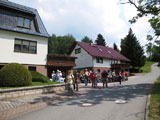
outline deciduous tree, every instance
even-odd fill
[[[71,35],[69,34],[70,35],[61,36],[57,36],[53,34],[51,38],[49,38],[48,45],[48,53],[58,54],[62,54],[63,55],[68,53],[71,46],[76,39]]]
[[[149,22],[154,31],[155,34],[153,38],[151,35],[149,35],[146,37],[150,40],[154,38],[155,36],[156,38],[154,39],[157,39],[157,41],[160,35],[160,0],[120,0],[121,2],[121,4],[125,4],[128,3],[132,5],[136,8],[138,13],[137,14],[136,16],[132,18],[133,19],[129,21],[132,23],[135,23],[139,18],[150,15],[152,17],[149,20]]]

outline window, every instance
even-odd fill
[[[115,64],[115,61],[114,60],[110,60],[110,64]]]
[[[103,63],[103,58],[96,58],[96,62],[99,63]]]
[[[20,39],[15,39],[14,50],[16,52],[32,53],[36,53],[37,51],[37,42],[33,41],[22,40]]]
[[[29,71],[36,71],[36,67],[32,66],[30,66],[28,67]]]
[[[75,48],[75,54],[77,54],[81,53],[81,48],[77,48],[76,50]]]
[[[30,28],[30,19],[28,19],[26,18],[24,23],[24,27]]]
[[[100,69],[97,69],[97,72],[100,73],[101,72]]]
[[[23,17],[18,17],[18,25],[19,27],[30,28],[31,23],[30,19]]]

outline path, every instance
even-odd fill
[[[152,68],[152,72],[147,74],[143,76],[136,77],[128,80],[128,81],[122,83],[122,85],[115,85],[108,87],[110,88],[100,89],[102,88],[84,90],[84,93],[72,98],[68,98],[60,102],[54,103],[50,102],[47,107],[45,107],[36,111],[29,113],[13,119],[14,120],[36,120],[34,119],[43,120],[143,120],[144,118],[146,102],[147,96],[150,90],[152,85],[157,78],[160,74],[160,70],[157,66],[153,65]],[[82,107],[81,104],[83,103],[93,103],[94,105],[90,107]],[[115,101],[120,99],[124,100],[127,102],[124,104],[116,104]]]

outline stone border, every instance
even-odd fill
[[[63,91],[66,89],[66,84],[55,84],[57,85],[52,85],[36,86],[30,87],[16,88],[8,89],[0,90],[0,100],[19,97],[30,95],[39,94],[54,92]]]
[[[149,94],[147,97],[147,101],[145,109],[145,116],[144,120],[148,120],[149,119],[148,114],[149,116],[149,108],[147,107],[149,107],[151,95]]]

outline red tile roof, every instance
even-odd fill
[[[79,45],[85,50],[92,56],[99,57],[107,58],[116,60],[129,61],[130,61],[130,60],[118,52],[116,51],[112,48],[105,46],[96,45],[92,45],[88,43],[82,42],[77,41],[76,43]]]

